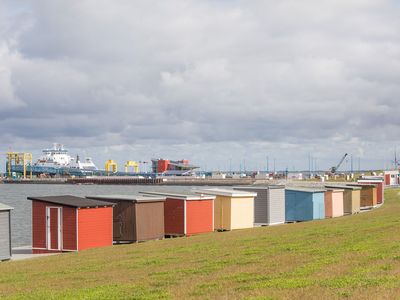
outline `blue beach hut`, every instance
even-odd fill
[[[285,188],[285,214],[286,222],[300,221],[304,221],[318,219],[325,219],[325,206],[324,201],[325,189],[315,188],[311,188],[295,187],[293,188]]]

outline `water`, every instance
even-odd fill
[[[34,184],[0,184],[0,202],[13,207],[11,219],[12,239],[12,247],[31,245],[32,220],[31,216],[32,212],[31,208],[32,202],[26,199],[29,196],[44,196],[67,195],[81,196],[113,194],[128,195],[132,195],[136,194],[140,191],[169,191],[177,193],[182,192],[189,192],[194,187],[186,186],[140,186],[110,185],[76,185]]]

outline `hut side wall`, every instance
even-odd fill
[[[214,200],[191,200],[186,202],[186,224],[187,228],[186,229],[187,235],[210,232],[214,231],[213,224],[213,210]]]
[[[235,229],[250,228],[254,227],[254,197],[235,197],[231,199],[231,230]]]
[[[314,219],[314,207],[313,194],[308,192],[294,191],[286,190],[285,194],[285,198],[286,206],[285,204],[286,218],[287,221],[303,221],[310,220]],[[320,193],[322,197],[322,201],[324,201],[324,193]],[[316,205],[318,209],[319,211],[319,205]],[[324,209],[322,213],[324,214]]]
[[[217,195],[214,201],[214,228],[217,230],[231,230],[231,197],[221,196]]]
[[[10,220],[10,211],[0,211],[0,261],[10,259],[11,255],[11,251],[10,250],[11,246],[10,235],[10,228],[9,224]]]
[[[268,219],[268,224],[280,224],[285,222],[285,192],[284,188],[279,188],[281,189],[269,189],[268,206],[269,206]]]
[[[343,216],[344,212],[343,211],[343,192],[339,191],[332,193],[332,217],[338,217]]]
[[[62,245],[63,250],[77,250],[77,244],[76,246],[77,241],[76,228],[76,208],[68,207],[63,207],[62,210],[62,230],[63,234]]]
[[[375,187],[367,186],[363,186],[360,195],[360,206],[362,207],[366,207],[375,206],[377,203],[377,196],[376,189]]]
[[[167,198],[165,202],[164,209],[164,218],[165,230],[165,234],[170,235],[184,235],[184,201],[175,199]]]
[[[260,189],[256,191],[257,195],[254,200],[254,223],[259,224],[268,224],[269,222],[268,210],[269,198],[269,194],[267,189],[263,190]],[[249,189],[245,191],[254,192],[254,190],[253,190]]]
[[[155,239],[160,239],[164,238],[165,233],[164,226],[164,202],[153,202],[149,203],[137,203],[134,205],[135,209],[136,223],[136,234],[135,241],[143,241]]]
[[[130,201],[111,201],[117,204],[113,207],[113,241],[136,241],[136,234],[135,209],[134,204]]]
[[[113,243],[113,225],[112,221],[113,213],[113,207],[102,207],[100,208],[84,208],[78,209],[78,250],[82,250],[90,248],[107,246],[111,246]]]
[[[362,191],[358,190],[345,189],[343,196],[343,210],[344,214],[352,214],[359,213],[360,211],[360,198],[361,192]]]
[[[325,213],[324,194],[326,193],[322,192],[317,192],[319,193],[313,193],[312,197],[313,205],[313,219],[324,219],[325,217]]]
[[[46,249],[47,245],[46,244],[46,205],[52,205],[48,203],[36,201],[32,201],[32,248]],[[35,249],[34,252],[35,254]]]
[[[359,213],[360,211],[360,204],[361,190],[354,190],[352,193],[352,209],[353,213]]]
[[[333,191],[331,190],[329,190],[325,192],[325,217],[330,218],[334,217],[333,216],[333,205],[332,201],[333,195]]]

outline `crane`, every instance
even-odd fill
[[[337,173],[336,172],[342,164],[345,159],[346,158],[348,154],[346,153],[345,153],[338,164],[337,165],[336,167],[334,166],[330,168],[330,172],[333,174]]]

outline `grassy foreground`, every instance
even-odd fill
[[[204,235],[97,249],[23,261],[0,263],[0,298],[23,299],[61,299],[164,299],[211,298],[234,299],[280,299],[284,298],[323,299],[341,298],[388,299],[400,298],[400,190],[387,190],[385,206],[367,213],[333,219]]]

